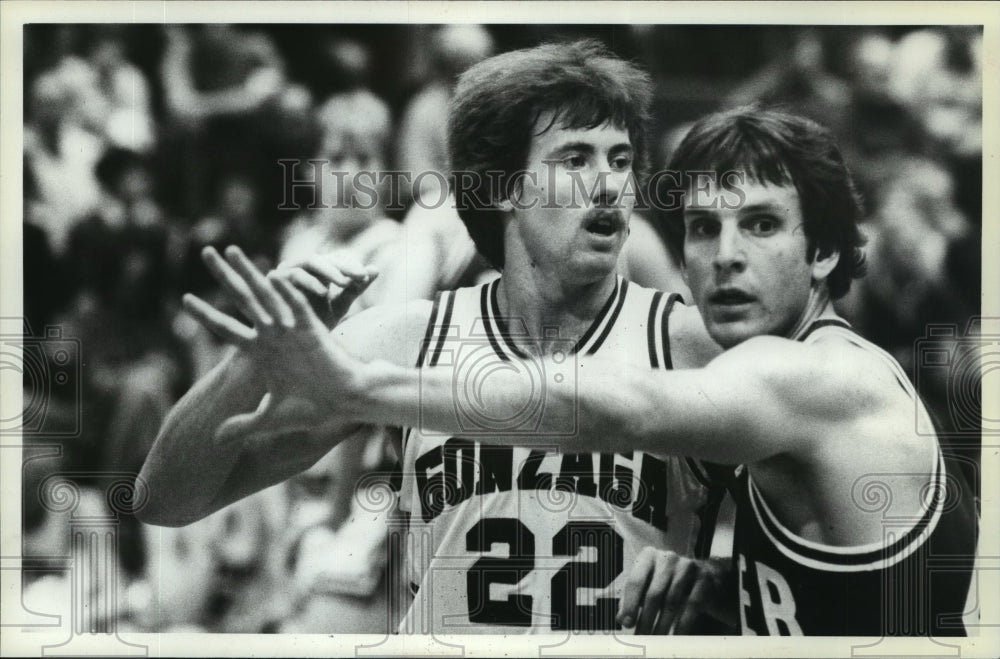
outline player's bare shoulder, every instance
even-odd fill
[[[805,342],[770,336],[754,337],[731,349],[712,365],[724,363],[728,372],[724,377],[739,378],[741,372],[749,371],[751,383],[770,392],[770,398],[784,402],[783,423],[771,424],[772,431],[801,435],[792,445],[800,446],[808,460],[857,461],[862,464],[878,455],[882,463],[892,463],[894,468],[920,470],[931,462],[929,454],[933,444],[915,432],[914,413],[920,403],[901,368],[891,357],[872,344],[846,330],[818,332]]]
[[[382,359],[400,366],[411,367],[416,363],[433,309],[433,302],[429,300],[412,300],[401,304],[379,305],[364,310],[348,318],[335,328],[332,333],[352,355],[367,361]]]

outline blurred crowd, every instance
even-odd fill
[[[982,172],[982,31],[977,28],[851,28],[696,26],[382,26],[264,25],[130,26],[28,25],[24,34],[24,301],[27,321],[37,337],[50,325],[80,340],[79,399],[52,398],[45,413],[56,427],[82,406],[82,434],[64,441],[60,456],[27,461],[24,471],[25,557],[68,554],[67,517],[41,506],[36,487],[54,472],[138,472],[167,411],[191,383],[217,363],[225,349],[181,310],[180,295],[186,291],[223,303],[198,255],[205,245],[238,244],[264,269],[320,251],[345,249],[386,268],[416,250],[440,269],[420,283],[412,272],[380,283],[366,303],[432,294],[434,289],[474,281],[485,270],[452,220],[413,205],[414,197],[438,198],[438,178],[426,177],[419,189],[403,190],[398,206],[346,211],[335,202],[346,192],[333,184],[316,188],[320,203],[294,181],[311,179],[307,164],[289,171],[278,162],[318,159],[335,171],[448,171],[444,122],[451,86],[460,71],[492,53],[555,39],[590,36],[645,64],[657,83],[653,166],[662,166],[692,120],[709,111],[752,102],[783,105],[830,126],[841,142],[866,204],[869,273],[842,303],[842,311],[863,334],[893,354],[910,371],[943,430],[963,430],[956,402],[955,368],[924,369],[915,348],[931,323],[957,326],[949,345],[961,345],[968,320],[979,312]],[[376,632],[391,624],[384,586],[390,568],[385,529],[393,514],[380,495],[393,462],[381,434],[352,438],[303,475],[182,529],[153,529],[121,517],[118,628],[141,630]],[[69,584],[62,572],[40,570],[25,577],[26,599],[40,603]],[[443,226],[447,244],[426,239],[425,226]],[[89,489],[83,504],[101,510],[104,495]]]

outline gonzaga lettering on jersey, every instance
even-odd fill
[[[822,544],[799,537],[786,528],[768,506],[747,469],[741,474],[737,497],[737,516],[734,535],[734,561],[738,571],[740,616],[743,635],[847,635],[884,636],[889,635],[952,636],[965,634],[962,618],[971,577],[976,544],[977,522],[973,497],[965,481],[950,474],[939,449],[929,485],[920,492],[922,514],[915,519],[896,518],[886,513],[885,540],[868,545],[842,547]],[[927,414],[901,368],[887,353],[857,336],[840,321],[819,321],[803,339],[807,341],[827,332],[836,332],[864,350],[874,351],[891,366],[900,385],[912,396],[921,414]],[[879,486],[891,486],[891,475],[882,475]]]
[[[414,600],[399,629],[406,633],[548,633],[561,630],[613,630],[626,569],[645,545],[667,547],[688,555],[707,551],[723,489],[713,487],[702,466],[694,461],[630,451],[602,453],[561,453],[541,437],[534,447],[487,445],[470,438],[436,436],[411,429],[405,434],[404,467],[399,506],[410,514],[406,557]],[[418,365],[422,368],[463,368],[474,362],[475,374],[459,371],[461,387],[493,368],[513,367],[526,333],[499,315],[496,280],[482,286],[441,293],[436,301]],[[642,288],[619,278],[615,290],[591,325],[569,353],[607,356],[622,363],[670,368],[668,317],[677,296]]]

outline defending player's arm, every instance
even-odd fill
[[[581,359],[575,377],[546,377],[544,411],[539,431],[579,451],[643,450],[683,455],[729,464],[751,462],[781,453],[811,454],[810,443],[838,429],[850,436],[850,426],[884,402],[871,384],[873,375],[841,359],[832,364],[821,349],[774,337],[757,337],[727,351],[700,369],[651,372]],[[363,375],[358,412],[445,432],[461,432],[453,399],[453,374],[449,371],[405,372],[382,363],[359,368]],[[483,404],[499,419],[520,409],[537,392],[513,371],[491,374],[490,385],[482,390]],[[524,442],[531,438],[512,436],[481,437],[481,441]],[[548,361],[541,371],[551,374],[560,369]],[[576,428],[575,434],[566,437],[567,428]]]
[[[239,499],[307,469],[334,446],[364,427],[359,420],[337,419],[336,409],[293,394],[297,382],[308,380],[327,396],[335,397],[343,379],[321,365],[322,355],[331,336],[314,313],[308,323],[295,323],[288,308],[280,306],[272,285],[238,251],[227,254],[238,274],[211,251],[206,260],[255,327],[251,330],[193,297],[184,302],[199,321],[240,347],[182,398],[167,417],[140,475],[149,489],[149,503],[137,514],[148,523],[176,526],[193,522]],[[407,347],[417,345],[417,340],[405,343],[395,340],[412,328],[422,333],[430,304],[418,303],[397,311],[375,307],[340,324],[333,334],[358,357],[413,363]],[[248,432],[258,425],[268,427],[267,435]]]

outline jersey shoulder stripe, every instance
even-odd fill
[[[623,302],[628,282],[619,276],[616,281],[614,289],[609,297],[591,324],[571,350],[571,354],[583,353],[592,355],[600,346],[598,342],[595,348],[591,341],[598,330],[607,323],[599,339],[602,344],[617,317],[618,313],[610,314],[613,308],[619,311]]]
[[[652,295],[647,323],[647,344],[651,367],[655,369],[659,368],[672,369],[672,363],[669,342],[669,317],[675,303],[682,300],[681,296],[675,293],[666,294],[665,301],[663,291],[657,291]]]
[[[588,349],[586,354],[591,355],[595,354],[604,342],[618,318],[625,303],[629,286],[629,281],[620,278],[616,285],[616,294],[617,300],[614,305],[614,309],[599,336]],[[574,352],[579,351],[579,347],[583,346],[583,338],[580,343]]]
[[[437,364],[444,346],[445,341],[449,333],[452,315],[455,303],[456,291],[447,291],[443,295],[445,305],[441,319],[436,328],[438,335],[433,351],[430,356],[429,365],[433,366]]]
[[[943,458],[939,449],[929,485],[924,496],[926,509],[920,518],[907,530],[892,534],[882,541],[854,546],[835,546],[804,539],[787,529],[770,509],[748,473],[747,482],[749,500],[758,524],[773,545],[787,558],[799,564],[819,570],[849,572],[883,569],[902,561],[924,544],[933,532],[942,514],[946,497],[946,476]]]
[[[661,338],[664,368],[669,369],[673,369],[669,334],[669,319],[673,306],[682,299],[680,295],[672,292],[668,297],[661,318]]]
[[[424,337],[421,343],[419,354],[416,364],[417,368],[423,366],[429,346],[433,338],[436,321],[440,305],[441,299],[444,293],[443,291],[439,291],[435,296],[425,332]]]
[[[501,358],[507,362],[510,358],[497,342],[497,336],[499,336],[507,352],[512,352],[518,359],[527,359],[527,355],[517,345],[514,340],[515,336],[527,337],[528,329],[521,318],[506,318],[500,315],[500,303],[497,299],[497,293],[500,288],[500,279],[495,279],[491,282],[483,286],[483,290],[480,296],[480,310],[492,347]]]
[[[656,333],[655,329],[656,325],[656,314],[661,299],[663,295],[663,291],[656,291],[652,297],[646,326],[647,332],[647,346],[649,353],[651,367],[655,369],[659,368],[660,361],[657,355],[657,350]]]

